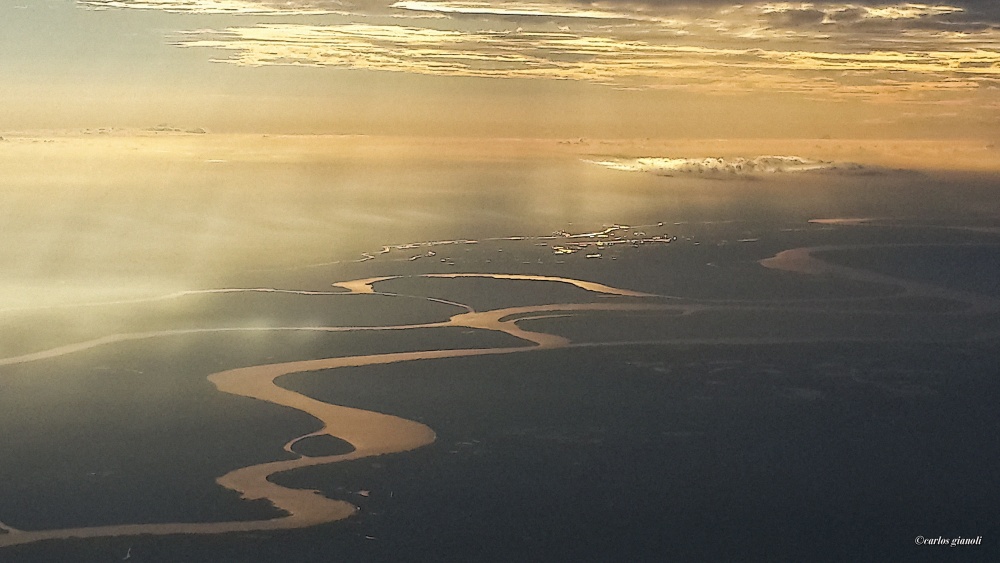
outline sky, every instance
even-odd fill
[[[594,2],[545,0],[0,0],[0,131],[171,125],[219,132],[444,135],[449,136],[663,138],[974,138],[994,142],[1000,131],[1000,5],[992,0],[944,0],[935,3],[851,2],[736,2],[721,0],[617,0]]]

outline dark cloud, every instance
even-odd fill
[[[783,12],[776,12],[764,15],[765,21],[771,25],[781,27],[790,27],[795,28],[805,26],[813,26],[821,24],[825,18],[825,14],[822,11],[813,9],[804,9],[802,10],[791,10]]]
[[[948,16],[947,20],[959,22],[977,21],[984,24],[1000,25],[1000,1],[995,0],[846,0],[842,2],[809,2],[819,9],[825,5],[847,4],[860,7],[879,7],[910,4],[925,4],[931,6],[943,5],[963,8],[963,12]],[[661,10],[682,9],[715,8],[739,4],[748,5],[759,3],[768,3],[768,0],[760,2],[741,2],[737,0],[602,0],[598,2],[579,0],[576,3],[582,6],[602,5],[607,6],[632,6],[638,9],[657,9]],[[805,13],[802,18],[808,17]],[[812,10],[799,10],[805,12]]]

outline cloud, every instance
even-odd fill
[[[595,6],[584,7],[574,4],[560,4],[533,2],[512,2],[498,3],[445,1],[401,0],[394,3],[389,7],[406,10],[454,15],[487,15],[517,17],[527,17],[601,19],[647,19],[638,14],[605,9]]]
[[[644,172],[662,176],[690,176],[713,179],[729,179],[752,178],[764,175],[810,173],[845,175],[862,175],[882,173],[884,169],[878,167],[866,166],[854,163],[822,161],[795,156],[759,156],[750,158],[739,157],[729,158],[714,157],[692,158],[648,157],[632,159],[604,158],[584,161],[614,170],[633,172]]]
[[[343,4],[337,0],[297,0],[293,1],[271,0],[77,0],[78,5],[91,9],[130,9],[157,10],[174,13],[246,15],[317,15],[346,14]]]
[[[595,2],[519,0],[360,0],[364,5],[337,0],[79,0],[85,7],[153,9],[194,14],[233,14],[247,17],[248,25],[176,34],[174,45],[221,52],[216,61],[245,66],[290,65],[374,70],[448,76],[582,81],[626,89],[667,89],[720,94],[748,92],[789,92],[816,98],[863,98],[879,101],[917,101],[938,103],[1000,83],[1000,26],[988,2],[957,0],[939,4],[850,2],[763,2],[740,4],[713,1],[599,0]],[[252,16],[317,16],[313,24],[263,23]],[[388,25],[390,14],[412,17],[405,25]],[[336,16],[351,13],[352,24]]]
[[[710,46],[710,42],[625,39],[601,32],[545,31],[461,31],[408,26],[352,24],[318,26],[283,24],[264,24],[209,32],[192,32],[181,37],[176,45],[191,48],[211,48],[232,53],[219,61],[246,66],[281,65],[325,66],[450,76],[576,80],[624,88],[676,89],[717,93],[756,91],[777,91],[890,99],[916,99],[935,94],[975,90],[981,82],[1000,81],[1000,51],[969,47],[971,39],[966,33],[959,36],[912,36],[890,50],[862,45],[853,50],[820,50],[800,48],[765,48],[754,42],[726,47]],[[979,42],[996,42],[998,33],[980,34]],[[913,44],[922,44],[932,48],[916,49]]]
[[[761,14],[810,13],[812,18],[816,15],[822,15],[818,23],[832,23],[840,21],[879,20],[910,20],[954,14],[964,12],[963,8],[957,6],[916,4],[878,5],[869,6],[855,4],[815,3],[795,3],[782,2],[759,4],[754,6]]]

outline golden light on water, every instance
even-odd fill
[[[600,215],[616,205],[624,215],[629,207],[645,205],[628,184],[644,180],[628,175],[606,177],[591,161],[595,155],[749,156],[791,154],[832,162],[850,162],[895,169],[995,171],[1000,165],[994,150],[979,142],[881,141],[627,141],[575,142],[515,140],[417,140],[409,138],[332,136],[276,137],[253,135],[122,134],[11,137],[0,146],[1,180],[10,188],[2,194],[6,224],[4,308],[125,299],[169,293],[240,271],[329,260],[352,260],[392,242],[430,240],[449,231],[433,225],[460,219],[448,214],[477,190],[471,171],[510,170],[505,163],[517,162],[536,170],[528,175],[510,172],[480,197],[491,197],[500,214],[527,212],[520,218],[542,233],[561,220]]]

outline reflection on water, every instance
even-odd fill
[[[422,274],[430,278],[490,278],[505,281],[525,281],[566,284],[613,298],[645,298],[641,302],[611,301],[596,303],[556,303],[475,311],[469,305],[457,304],[466,310],[444,321],[412,325],[317,327],[297,329],[340,332],[455,327],[499,332],[520,339],[525,345],[491,348],[439,349],[301,360],[244,367],[213,373],[207,377],[220,391],[288,407],[317,418],[321,428],[290,439],[283,450],[296,456],[292,459],[267,462],[240,468],[219,477],[217,483],[249,500],[265,499],[286,516],[266,520],[193,523],[135,524],[24,531],[1,524],[0,547],[51,539],[102,537],[148,534],[214,534],[239,531],[292,529],[340,520],[354,515],[357,509],[348,502],[326,498],[317,492],[286,487],[271,481],[272,475],[296,469],[412,450],[435,442],[435,431],[424,424],[391,415],[330,404],[277,385],[276,380],[286,374],[447,358],[499,355],[572,346],[572,340],[557,334],[527,330],[517,325],[518,321],[549,318],[575,312],[682,312],[691,314],[706,310],[708,304],[666,304],[654,295],[574,278],[496,273],[460,273],[452,274]],[[115,335],[0,361],[0,365],[28,363],[130,340],[150,339],[192,332],[212,332],[212,328]],[[846,278],[869,275],[846,267],[834,268],[810,256],[809,249],[794,249],[762,261],[768,267],[812,274],[829,272]],[[327,455],[297,454],[293,447],[298,441],[317,436],[333,436],[354,447],[346,453]],[[370,299],[378,293],[372,285],[399,276],[383,276],[340,282],[333,285],[359,298]],[[741,339],[712,338],[701,342],[781,343],[802,341],[796,338],[763,338],[759,336]],[[711,304],[717,309],[762,306],[754,303]],[[908,282],[880,275],[876,281],[910,287]],[[964,299],[964,293],[937,290],[942,296]],[[605,346],[628,342],[603,342]],[[583,346],[603,345],[597,341]],[[423,298],[438,303],[441,299]]]
[[[0,264],[5,274],[0,287],[0,309],[78,300],[91,301],[133,297],[212,285],[241,271],[355,258],[388,244],[456,237],[472,230],[486,237],[538,230],[575,221],[600,221],[586,192],[596,186],[596,174],[573,157],[523,158],[514,164],[503,152],[488,157],[453,154],[436,146],[404,154],[388,151],[374,140],[318,140],[306,148],[297,141],[271,138],[210,139],[166,138],[64,139],[42,144],[10,143],[0,153],[0,213],[6,242],[0,249]]]
[[[888,205],[905,214],[944,213],[963,206],[973,208],[988,195],[967,187],[959,199],[924,190],[938,180],[911,177],[776,179],[768,182],[738,181],[722,183],[688,178],[666,178],[604,169],[586,164],[584,149],[545,141],[422,141],[357,137],[274,137],[210,135],[100,138],[12,139],[0,149],[0,218],[6,243],[0,247],[0,309],[147,296],[197,288],[236,285],[247,271],[360,259],[389,246],[422,241],[599,230],[610,224],[734,220],[805,220],[819,213],[864,216],[868,210],[884,214]],[[624,144],[598,144],[585,150],[653,150]],[[904,189],[910,197],[895,197]]]
[[[434,430],[420,423],[390,415],[329,404],[278,386],[275,379],[293,373],[434,359],[515,353],[529,350],[565,347],[571,343],[568,339],[550,334],[526,331],[518,327],[513,317],[531,313],[577,310],[660,310],[661,305],[600,303],[596,304],[568,304],[510,308],[476,313],[466,306],[467,312],[455,315],[446,322],[416,325],[373,327],[321,327],[313,330],[348,331],[381,329],[396,330],[452,326],[501,332],[526,341],[524,346],[499,348],[450,349],[339,357],[268,364],[234,369],[211,374],[208,378],[220,391],[289,407],[311,415],[323,425],[320,429],[292,439],[285,444],[284,450],[292,454],[295,442],[314,436],[333,436],[351,445],[354,449],[344,454],[317,456],[299,454],[293,459],[248,466],[230,472],[216,479],[219,485],[239,493],[244,500],[265,499],[287,516],[267,520],[200,523],[133,524],[27,531],[5,526],[6,535],[0,535],[0,547],[44,540],[148,534],[214,534],[238,531],[288,529],[311,526],[350,517],[357,509],[347,502],[329,499],[316,492],[280,486],[269,479],[272,475],[301,468],[412,450],[432,443],[435,439]],[[116,335],[34,354],[0,360],[0,365],[27,363],[52,358],[122,341],[155,338],[189,332],[176,330],[151,333]],[[653,296],[576,279],[498,274],[463,274],[469,276],[567,283],[589,291],[616,296]],[[370,278],[334,284],[366,297],[373,293],[371,284],[384,278]]]
[[[434,431],[421,422],[330,404],[278,386],[275,379],[291,373],[461,357],[492,356],[566,347],[678,343],[753,345],[857,338],[848,336],[723,333],[718,327],[696,339],[682,332],[621,337],[611,329],[594,341],[580,342],[536,322],[594,313],[657,314],[709,324],[735,311],[814,313],[821,320],[831,302],[855,299],[845,281],[886,287],[888,296],[959,301],[970,306],[954,314],[971,318],[997,311],[997,301],[825,262],[812,250],[863,247],[855,241],[841,246],[818,246],[778,233],[842,227],[874,231],[869,221],[827,221],[809,226],[807,220],[820,214],[850,217],[919,216],[967,208],[996,210],[992,191],[970,189],[957,199],[929,178],[862,177],[715,183],[691,178],[671,179],[588,166],[579,154],[536,143],[534,153],[517,142],[471,150],[446,143],[400,149],[371,139],[154,139],[122,138],[101,141],[105,150],[75,139],[0,153],[0,161],[11,164],[0,176],[13,189],[0,194],[13,243],[0,252],[6,277],[0,284],[0,313],[10,321],[3,334],[23,336],[0,366],[12,366],[168,336],[230,332],[381,332],[389,339],[413,329],[486,330],[522,341],[507,347],[450,348],[437,345],[391,353],[349,352],[243,363],[233,369],[216,364],[203,372],[220,391],[288,407],[317,419],[320,429],[290,437],[283,450],[295,458],[248,465],[218,477],[217,483],[247,499],[265,499],[287,516],[268,520],[109,526],[24,532],[0,524],[0,546],[54,538],[243,531],[302,527],[349,517],[357,510],[351,504],[273,482],[270,476],[293,469],[416,449],[435,441]],[[409,278],[444,284],[447,278],[488,278],[501,284],[561,285],[598,294],[596,302],[561,301],[482,307],[467,298],[383,292],[378,283]],[[802,299],[768,299],[759,289],[740,299],[720,297],[709,288],[701,298],[668,294],[659,280],[667,270],[699,290],[720,279],[752,275],[771,288],[804,273],[835,277],[839,293],[815,297],[816,284],[801,283]],[[296,441],[321,435],[338,437],[354,448],[346,453],[311,455],[293,450]],[[725,237],[699,241],[670,234],[691,224]],[[329,271],[306,266],[337,263],[357,277],[327,278]],[[77,317],[93,326],[75,332],[55,324]],[[264,271],[276,285],[253,284]],[[887,309],[872,315],[925,314]],[[892,337],[883,330],[868,340]],[[720,260],[728,273],[715,275]]]

